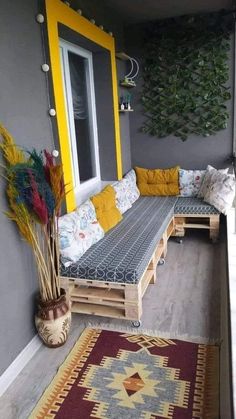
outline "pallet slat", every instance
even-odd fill
[[[75,298],[82,297],[87,297],[96,299],[97,298],[104,300],[108,300],[119,301],[121,302],[125,300],[124,290],[113,289],[109,288],[110,289],[105,289],[103,288],[99,289],[95,287],[89,287],[75,286],[71,295],[73,297],[77,297]]]
[[[152,270],[147,270],[144,276],[144,278],[141,284],[142,296],[144,295],[147,288],[154,274],[154,271]]]
[[[120,309],[118,308],[110,307],[106,307],[96,304],[87,304],[75,302],[73,302],[72,305],[72,312],[76,313],[87,314],[103,316],[107,317],[124,319],[125,317],[125,310]]]
[[[171,220],[171,221],[168,227],[167,228],[167,238],[169,238],[172,234],[174,230],[174,220]]]
[[[197,224],[193,223],[184,223],[183,226],[185,228],[201,229],[210,229],[210,226],[209,225],[196,223]]]
[[[95,304],[101,305],[105,307],[106,306],[110,307],[108,306],[124,309],[125,305],[125,301],[121,302],[105,300],[100,300],[98,299],[94,300],[89,297],[73,297],[73,303],[81,303],[94,305]]]
[[[122,283],[118,283],[112,282],[87,279],[69,278],[74,284],[80,286],[82,285],[90,287],[103,288],[108,289],[106,288],[119,289],[124,290],[127,285],[128,284]]]

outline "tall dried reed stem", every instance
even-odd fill
[[[62,165],[56,163],[51,153],[46,150],[42,152],[38,152],[34,149],[30,152],[25,153],[22,149],[17,146],[9,132],[0,124],[0,135],[4,139],[0,144],[0,150],[6,161],[6,166],[0,165],[5,170],[6,175],[1,175],[7,182],[7,194],[10,210],[6,214],[9,218],[16,223],[21,234],[32,249],[35,259],[37,265],[40,295],[43,301],[56,299],[60,296],[59,257],[58,234],[58,216],[65,193]]]

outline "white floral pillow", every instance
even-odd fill
[[[92,217],[92,210],[94,210],[93,204],[86,201],[86,203],[82,205],[75,211],[58,218],[59,230],[59,243],[61,259],[62,263],[67,267],[78,261],[87,250],[104,236],[104,231],[96,219],[96,217]]]
[[[225,174],[218,172],[215,173],[210,185],[208,188],[204,197],[204,201],[212,205],[221,212],[226,215],[228,210],[231,208],[234,199],[235,193],[235,177],[232,175]]]
[[[87,225],[93,222],[96,218],[96,211],[94,206],[92,202],[89,199],[83,203],[75,210],[80,220],[80,224],[81,228],[86,228]]]
[[[133,168],[132,170],[127,173],[124,177],[128,182],[127,196],[131,205],[139,198],[140,194],[140,192],[137,186],[136,181],[136,174]]]
[[[197,198],[204,198],[205,195],[212,182],[213,180],[214,182],[214,178],[217,173],[227,174],[229,169],[227,168],[218,170],[213,167],[209,165],[208,164],[204,178],[201,185],[197,196],[199,197]]]
[[[112,186],[114,189],[116,193],[116,206],[122,214],[126,212],[132,206],[128,197],[129,191],[129,184],[128,180],[123,178],[123,179],[112,184]]]
[[[203,180],[205,175],[206,170],[189,170],[179,169],[179,183],[180,195],[184,197],[195,197],[197,196]]]
[[[58,218],[59,240],[60,251],[71,246],[75,238],[75,237],[76,232],[78,224],[80,227],[80,222],[77,213],[74,211],[70,213],[62,216]]]

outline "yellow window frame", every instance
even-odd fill
[[[55,102],[59,138],[61,155],[64,173],[64,180],[67,188],[66,201],[67,212],[73,211],[76,206],[76,201],[73,189],[73,184],[72,161],[70,153],[70,142],[67,124],[66,110],[64,97],[62,69],[61,68],[59,43],[58,24],[60,23],[80,34],[104,48],[110,52],[112,81],[113,99],[114,121],[115,147],[116,151],[117,173],[117,178],[122,179],[122,161],[119,118],[118,99],[117,77],[115,51],[115,40],[111,35],[105,32],[59,0],[46,0],[45,4],[46,6],[47,25],[49,45],[49,51],[51,63],[51,69]]]

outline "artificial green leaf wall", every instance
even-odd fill
[[[144,50],[142,104],[146,118],[141,131],[160,138],[173,135],[185,141],[191,133],[201,136],[209,136],[227,127],[227,122],[229,115],[227,108],[227,102],[230,98],[229,79],[229,64],[230,36],[232,29],[232,17],[221,13],[217,14],[184,17],[163,21],[152,25],[148,32]]]

